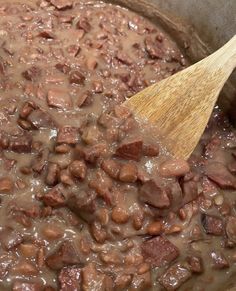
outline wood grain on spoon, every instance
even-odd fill
[[[175,157],[187,159],[192,153],[205,129],[220,92],[236,65],[236,35],[231,40],[220,49],[208,57],[184,70],[145,89],[127,100],[124,105],[130,108],[134,113],[138,117],[146,119],[157,126],[160,133],[169,150]]]

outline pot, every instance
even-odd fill
[[[116,0],[106,2],[112,2],[124,6],[145,16],[155,23],[161,24],[166,31],[170,34],[189,57],[190,61],[194,63],[205,57],[216,50],[228,41],[232,36],[236,34],[236,0],[191,0],[185,1],[181,0],[177,1],[169,0]],[[228,114],[233,124],[236,126],[236,71],[226,84],[219,98],[218,103],[221,108]]]

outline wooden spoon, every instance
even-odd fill
[[[216,52],[201,61],[174,75],[146,88],[126,101],[124,105],[131,109],[134,114],[138,117],[146,119],[157,126],[158,130],[169,150],[175,157],[186,159],[190,156],[200,139],[208,122],[213,109],[221,89],[232,72],[236,65],[236,34],[232,39]]]

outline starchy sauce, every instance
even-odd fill
[[[172,290],[222,290],[233,286],[236,269],[236,213],[235,209],[236,171],[236,133],[220,110],[216,108],[200,143],[188,162],[173,158],[157,138],[156,129],[136,119],[129,110],[121,106],[125,100],[146,87],[185,68],[188,62],[177,46],[163,30],[137,14],[117,6],[100,2],[63,0],[31,1],[1,1],[0,6],[0,220],[0,290],[27,291],[52,291]]]

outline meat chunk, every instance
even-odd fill
[[[1,195],[3,193],[8,193],[8,194],[12,193],[14,186],[12,179],[8,177],[3,177],[1,178],[0,179],[0,191]]]
[[[49,106],[65,110],[70,109],[72,106],[72,100],[69,94],[66,90],[58,89],[55,88],[48,91],[47,100]]]
[[[36,109],[37,109],[37,107],[35,103],[31,101],[30,102],[28,101],[24,103],[20,111],[20,114],[19,114],[22,119],[26,119],[30,114],[31,113]]]
[[[32,136],[30,135],[20,135],[18,136],[13,136],[10,138],[9,149],[15,152],[20,153],[27,153],[31,152],[32,144]]]
[[[75,177],[79,179],[84,180],[86,176],[87,170],[86,164],[84,162],[79,160],[76,160],[72,162],[69,166],[69,170],[71,174]]]
[[[48,40],[51,40],[55,38],[55,35],[51,32],[53,31],[47,30],[41,30],[43,31],[39,32],[38,36]]]
[[[166,190],[158,186],[156,182],[152,180],[145,182],[141,187],[139,191],[139,199],[143,202],[148,204],[154,207],[162,209],[171,207],[170,206],[170,200],[169,198]]]
[[[45,183],[49,186],[54,186],[58,183],[59,179],[60,169],[59,165],[55,163],[49,163],[46,176],[45,181]]]
[[[92,191],[87,192],[85,191],[81,191],[78,193],[73,193],[68,197],[67,204],[70,209],[74,212],[79,215],[81,215],[83,211],[87,212],[92,213],[95,211],[96,207],[95,201],[96,195],[96,193]]]
[[[205,173],[208,178],[217,184],[220,188],[225,189],[236,189],[236,177],[232,175],[225,165],[221,163],[217,162],[212,162],[208,163],[205,169]]]
[[[150,36],[147,36],[145,40],[145,48],[150,58],[155,59],[162,59],[164,55],[163,50],[159,47],[159,43],[156,41],[155,43]]]
[[[80,17],[79,21],[77,22],[76,26],[78,29],[82,29],[86,32],[89,32],[91,28],[91,26],[87,18],[85,17]]]
[[[70,267],[66,267],[61,270],[58,277],[59,282],[61,290],[62,291],[80,291],[81,289],[81,268],[74,266]]]
[[[182,186],[183,198],[182,205],[184,205],[196,199],[199,193],[198,192],[198,183],[196,181],[192,180],[184,182],[183,182],[181,186]]]
[[[2,228],[2,229],[0,232],[0,241],[1,245],[4,249],[9,250],[15,247],[20,244],[23,240],[23,239],[20,233],[12,228],[10,227],[4,227],[6,228]]]
[[[52,254],[46,258],[46,262],[49,267],[54,270],[59,270],[66,266],[79,264],[80,262],[78,254],[72,243],[69,241],[64,241],[66,242],[62,243],[60,247]]]
[[[34,128],[38,129],[43,128],[52,128],[52,129],[56,128],[57,125],[56,122],[49,113],[40,109],[35,109],[37,110],[33,110],[32,113],[30,113],[27,119],[34,127]]]
[[[172,265],[158,280],[163,287],[167,290],[175,290],[177,289],[185,282],[191,277],[191,273],[189,269],[183,264],[179,263]]]
[[[50,0],[50,3],[54,6],[59,10],[64,10],[72,8],[73,2],[72,0]]]
[[[32,161],[32,167],[33,171],[39,174],[41,173],[46,165],[48,160],[49,152],[48,148],[46,148],[39,152],[38,156]]]
[[[69,82],[72,84],[76,84],[81,85],[79,84],[84,84],[85,78],[85,77],[81,72],[77,70],[74,70],[70,72],[69,75]]]
[[[70,126],[65,126],[61,128],[60,128],[58,132],[57,139],[57,143],[60,144],[69,144],[73,145],[77,143],[78,141],[78,128]]]
[[[105,143],[98,143],[98,144],[88,147],[85,150],[85,157],[84,157],[86,161],[92,164],[96,163],[98,159],[106,155],[107,153],[107,144]]]
[[[37,79],[41,76],[41,69],[39,67],[33,66],[31,67],[25,71],[23,73],[22,71],[22,76],[27,80],[31,81],[35,81]]]
[[[177,247],[164,237],[163,236],[160,236],[153,238],[142,243],[141,248],[143,257],[154,267],[161,267],[171,263],[173,261],[179,256],[179,251]]]
[[[65,74],[68,74],[71,70],[70,66],[66,65],[68,64],[59,63],[55,65],[56,69],[57,69],[61,72]]]
[[[59,185],[57,186],[56,186],[47,192],[42,198],[43,202],[48,206],[55,207],[61,207],[65,205],[66,199],[63,188]]]
[[[206,233],[209,234],[219,236],[223,235],[224,231],[224,225],[222,219],[214,216],[210,216],[205,214],[202,214],[202,219],[201,217],[203,227],[204,227]]]
[[[14,282],[12,287],[12,291],[41,291],[42,289],[42,288],[39,283],[35,283],[26,281],[22,281],[18,280]]]
[[[236,217],[232,216],[229,216],[227,220],[226,227],[226,232],[227,236],[229,239],[231,241],[236,244]]]
[[[158,145],[148,144],[144,144],[143,147],[143,155],[151,157],[155,157],[159,155],[159,147]]]
[[[166,161],[160,165],[160,174],[165,177],[176,177],[183,176],[189,172],[190,170],[190,168],[188,164],[185,160],[177,159],[172,159]]]
[[[133,140],[128,140],[121,142],[123,143],[119,145],[116,151],[116,155],[124,159],[128,160],[132,160],[139,161],[141,157],[142,153],[142,151],[143,141],[140,139],[131,139]]]
[[[203,263],[201,257],[195,256],[189,256],[187,259],[187,261],[189,265],[189,267],[192,273],[194,273],[199,274],[203,272]]]
[[[213,268],[218,269],[222,269],[227,268],[229,267],[229,263],[223,254],[218,252],[212,252],[211,255],[212,260],[213,264]]]

